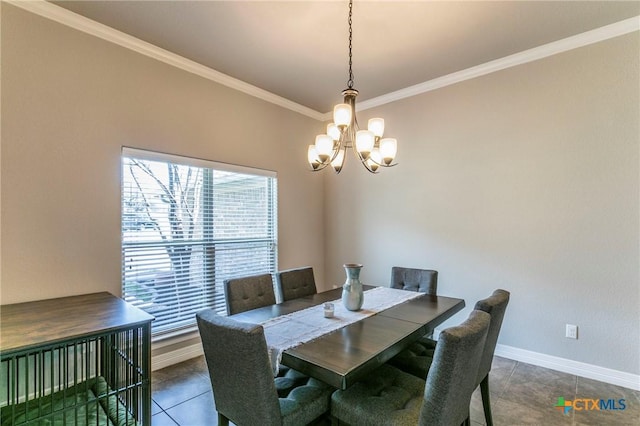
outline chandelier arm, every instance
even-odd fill
[[[352,147],[352,148],[352,149],[356,156],[367,171],[373,174],[375,174],[380,173],[376,170],[373,170],[370,166],[367,161],[357,150],[354,143]]]
[[[313,168],[309,171],[313,172],[317,172],[322,170],[326,168],[330,163],[324,164],[326,163],[317,163],[320,165],[315,168]]]
[[[314,172],[320,171],[326,168],[330,163],[330,162],[324,163],[326,162],[321,162],[317,161],[317,162],[312,163],[314,164],[309,163],[311,167],[311,171]],[[315,167],[314,165],[315,163]]]
[[[331,158],[326,161],[327,164],[331,164],[337,157],[339,153],[342,148],[342,142],[343,141],[339,140],[337,142],[338,146],[337,144],[337,148],[335,145],[332,152],[333,152]]]
[[[345,131],[344,142],[344,146],[347,147],[351,147],[355,149],[356,145],[355,143],[356,141],[356,136],[358,129],[358,127],[357,122],[355,118],[353,118],[351,123],[347,129]]]
[[[344,167],[345,163],[346,165],[347,157],[347,148],[345,147],[341,149],[345,150],[344,151],[344,156],[342,160],[342,162],[337,170],[334,167],[334,171],[336,174],[340,174],[340,173]]]
[[[386,163],[382,162],[383,163],[375,161],[374,159],[370,157],[370,160],[377,165],[381,167],[392,167],[398,165],[398,163],[397,162],[390,164],[384,164]]]

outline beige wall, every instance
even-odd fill
[[[278,173],[279,195],[279,265],[281,269],[312,264],[319,280],[323,279],[323,241],[312,236],[323,227],[322,180],[305,169],[306,146],[299,141],[311,140],[322,123],[243,94],[112,44],[3,3],[2,8],[2,126],[1,299],[2,304],[100,291],[121,295],[120,222],[120,155],[122,145],[273,170]]]
[[[512,297],[500,338],[501,344],[630,373],[640,374],[639,131],[639,37],[635,33],[530,63],[360,113],[359,121],[377,115],[385,117],[389,134],[399,138],[398,166],[373,177],[352,161],[340,176],[327,178],[325,201],[327,227],[326,258],[328,280],[338,284],[344,281],[343,262],[362,262],[364,282],[387,285],[392,265],[439,269],[439,293],[466,298],[468,308],[448,323],[462,320],[476,301],[500,287],[511,291]],[[564,337],[566,323],[579,325],[579,340]]]
[[[465,297],[468,307],[498,286],[511,290],[512,298],[499,343],[635,374],[640,373],[639,182],[639,77],[637,33],[541,60],[360,113],[360,120],[379,114],[387,120],[387,133],[400,139],[399,166],[372,177],[349,158],[343,174],[318,176],[305,170],[306,145],[323,126],[317,122],[2,3],[2,118],[1,139],[0,300],[2,304],[97,291],[120,292],[120,149],[123,145],[276,170],[279,178],[279,268],[312,264],[321,290],[344,282],[343,262],[364,262],[363,280],[370,284],[387,284],[393,264],[439,269],[441,294]],[[564,338],[564,323],[578,324],[580,340]],[[449,321],[460,321],[468,310]]]

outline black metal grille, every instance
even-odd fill
[[[80,425],[127,425],[150,424],[150,419],[145,419],[144,413],[148,411],[145,393],[150,392],[148,364],[145,360],[149,349],[143,346],[144,327],[138,327],[102,335],[77,339],[10,354],[0,354],[0,404],[1,410],[0,425],[43,425],[47,424]]]

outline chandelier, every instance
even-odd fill
[[[369,120],[367,130],[359,130],[358,124],[355,112],[355,101],[359,92],[353,88],[354,81],[352,67],[352,0],[349,0],[349,75],[346,89],[342,91],[344,102],[335,106],[333,113],[333,122],[327,125],[327,133],[316,136],[315,144],[309,145],[308,150],[308,161],[312,171],[319,171],[331,165],[336,173],[340,173],[345,162],[346,151],[350,148],[368,171],[372,173],[378,173],[380,167],[391,167],[396,165],[393,161],[397,151],[397,140],[393,138],[383,138],[384,126],[384,118],[373,118]]]

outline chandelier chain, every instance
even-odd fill
[[[352,68],[352,7],[353,5],[351,0],[349,2],[349,14],[348,18],[349,32],[349,77],[347,85],[349,89],[353,89],[354,83],[354,78]]]

